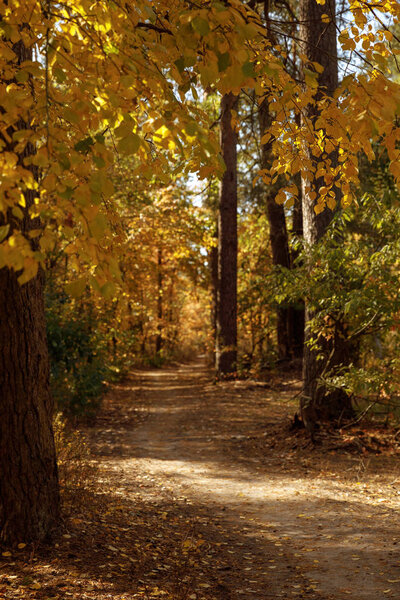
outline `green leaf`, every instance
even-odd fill
[[[22,69],[16,73],[15,78],[19,83],[24,83],[28,81],[29,77],[29,73],[25,70]]]
[[[74,297],[78,297],[82,295],[85,290],[86,284],[86,277],[82,277],[67,284],[65,286],[66,291],[70,296]]]
[[[315,90],[318,86],[318,73],[306,68],[304,68],[303,71],[306,85]]]
[[[222,72],[226,70],[231,63],[230,55],[229,52],[224,52],[226,53],[218,54],[218,68],[219,72]]]
[[[53,74],[55,78],[58,83],[62,83],[65,81],[66,77],[66,75],[64,71],[59,67],[55,67],[53,70]]]
[[[63,112],[63,115],[66,120],[71,122],[72,123],[77,124],[80,122],[81,118],[79,114],[69,108],[65,108]]]
[[[105,138],[104,134],[100,133],[97,133],[95,136],[96,141],[99,143],[104,145],[105,143]]]
[[[71,166],[70,160],[69,159],[66,154],[60,154],[59,157],[58,162],[62,168],[64,170],[68,170]]]
[[[115,295],[117,290],[116,285],[112,282],[109,281],[104,284],[100,289],[102,295],[107,299],[112,299]]]
[[[149,6],[145,6],[144,9],[151,23],[155,23],[157,19],[157,16],[153,9]]]
[[[198,129],[197,122],[196,124],[193,120],[185,125],[185,130],[188,135],[194,137],[198,131]]]
[[[120,140],[118,144],[118,149],[122,154],[130,155],[136,153],[140,146],[141,142],[140,137],[136,134],[132,132],[125,137]]]
[[[14,206],[11,211],[14,216],[19,219],[22,220],[24,219],[24,214],[20,207],[16,206]]]
[[[65,199],[70,199],[72,196],[74,191],[72,187],[68,186],[67,186],[65,190],[59,194],[60,196],[61,197]]]
[[[94,141],[92,137],[88,136],[90,137],[84,138],[86,139],[81,140],[75,144],[74,149],[78,152],[80,152],[86,154],[90,149],[90,147],[94,145]]]
[[[182,57],[181,57],[175,61],[174,62],[180,74],[182,74],[184,70],[185,66],[184,62],[184,58]]]
[[[242,65],[242,72],[245,77],[250,77],[252,78],[256,76],[256,74],[254,70],[254,64],[248,61]]]
[[[196,16],[192,21],[191,23],[193,30],[202,36],[206,36],[210,31],[209,22],[204,19],[198,16]]]
[[[94,156],[93,159],[93,161],[98,168],[102,169],[105,165],[106,164],[104,159],[100,156]]]
[[[100,214],[97,214],[95,218],[90,222],[90,229],[91,233],[96,239],[100,240],[104,234],[105,231],[107,227],[107,220],[104,215]]]
[[[0,226],[0,243],[7,237],[9,230],[10,226],[11,225],[7,224],[3,226]]]

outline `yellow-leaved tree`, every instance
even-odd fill
[[[202,177],[223,171],[222,161],[218,159],[218,140],[207,130],[207,117],[194,106],[198,84],[240,87],[248,78],[241,66],[248,61],[252,50],[244,48],[244,41],[257,35],[257,27],[249,22],[246,11],[238,1],[228,6],[220,2],[202,3],[195,9],[190,2],[81,0],[62,3],[51,0],[1,0],[0,5],[0,141],[1,145],[0,220],[0,295],[1,391],[0,538],[5,541],[43,539],[59,519],[57,474],[52,429],[52,402],[50,397],[43,299],[43,266],[47,253],[57,248],[68,254],[70,268],[76,270],[79,288],[84,289],[86,282],[107,295],[123,282],[117,259],[112,252],[125,232],[119,225],[118,207],[112,202],[114,189],[110,172],[115,156],[136,156],[136,173],[146,179],[156,175],[161,182],[167,183],[172,162],[175,174],[197,172]]]
[[[289,180],[301,171],[304,180],[324,179],[324,184],[313,199],[317,212],[334,205],[336,187],[341,189],[343,205],[352,199],[352,186],[358,182],[358,153],[362,150],[372,158],[372,141],[379,138],[386,144],[393,174],[400,181],[398,154],[400,86],[387,78],[385,61],[390,52],[391,34],[383,18],[397,24],[400,14],[399,3],[389,0],[379,0],[373,5],[357,1],[350,2],[348,28],[338,37],[346,53],[362,54],[372,67],[363,72],[355,70],[342,81],[333,95],[318,89],[318,75],[323,67],[305,56],[305,85],[293,80],[283,67],[284,51],[270,40],[256,12],[238,0],[202,0],[195,5],[187,0],[70,0],[66,3],[47,0],[0,0],[0,381],[2,396],[0,412],[0,539],[8,541],[43,539],[58,520],[58,489],[51,421],[52,404],[49,392],[43,301],[43,267],[47,253],[56,249],[68,254],[69,264],[76,273],[75,291],[88,285],[105,294],[112,294],[125,282],[114,249],[121,248],[129,231],[120,221],[124,214],[115,198],[112,175],[115,158],[135,156],[135,175],[148,181],[155,177],[167,188],[181,174],[196,173],[201,178],[221,175],[224,169],[218,139],[205,114],[195,104],[202,89],[237,94],[244,88],[253,88],[261,103],[266,96],[274,118],[262,142],[273,140],[275,160],[269,173],[262,173],[267,182],[281,175]],[[295,191],[292,184],[276,198],[281,202],[289,201]],[[324,12],[318,16],[324,24],[334,17]],[[337,166],[328,159],[334,151],[338,156]],[[314,119],[306,107],[315,104]],[[301,122],[292,116],[301,113]]]

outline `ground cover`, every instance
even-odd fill
[[[156,599],[176,600],[285,599],[340,600],[350,597],[366,600],[400,597],[400,531],[398,513],[400,502],[399,443],[395,431],[359,424],[335,433],[320,431],[318,445],[311,444],[303,430],[291,430],[300,383],[295,373],[272,377],[269,382],[233,381],[214,383],[203,361],[194,363],[131,373],[123,382],[110,386],[101,412],[94,422],[82,428],[88,452],[80,458],[80,470],[64,489],[64,521],[53,546],[23,546],[2,551],[0,566],[0,598],[51,600]]]

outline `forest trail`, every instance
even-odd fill
[[[289,418],[295,408],[287,401],[295,391],[290,380],[276,390],[245,382],[213,384],[203,362],[198,362],[177,367],[136,372],[119,390],[127,403],[133,401],[136,414],[148,415],[135,427],[121,429],[116,436],[110,429],[98,443],[97,452],[102,455],[109,473],[117,471],[119,495],[125,498],[140,499],[142,515],[159,515],[160,533],[156,524],[147,539],[159,554],[157,566],[141,575],[140,582],[152,599],[151,586],[162,579],[167,588],[172,565],[163,565],[162,540],[158,551],[157,544],[166,534],[173,537],[177,525],[186,532],[180,550],[171,554],[185,558],[187,570],[175,585],[175,597],[189,600],[214,598],[223,600],[236,599],[302,598],[340,600],[352,597],[358,600],[400,599],[399,506],[400,480],[390,469],[392,458],[379,457],[385,468],[374,468],[374,457],[301,448],[301,442],[293,435],[289,445],[276,444],[272,438],[281,430],[280,437],[287,443]]]
[[[268,384],[255,381],[234,381],[215,383],[201,360],[194,363],[154,370],[135,370],[119,383],[110,385],[97,418],[77,433],[74,429],[62,445],[66,453],[59,458],[63,503],[63,522],[52,544],[32,545],[21,544],[0,553],[0,599],[15,600],[347,600],[400,600],[400,505],[399,440],[396,432],[364,427],[321,438],[321,445],[313,448],[303,431],[289,432],[300,384],[295,375],[273,376]],[[88,452],[81,447],[83,431]]]

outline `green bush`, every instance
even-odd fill
[[[104,382],[108,374],[108,369],[106,365],[106,345],[105,340],[96,327],[96,322],[89,305],[82,302],[80,306],[64,293],[48,291],[47,298],[47,332],[51,369],[51,388],[59,410],[70,416],[92,416],[100,405]]]
[[[367,194],[358,199],[358,204],[337,214],[324,238],[312,248],[307,248],[300,256],[297,268],[290,271],[282,270],[279,277],[274,280],[279,300],[293,299],[302,295],[313,312],[313,318],[309,325],[314,335],[313,347],[317,348],[321,337],[333,339],[335,331],[339,331],[341,339],[345,341],[350,358],[350,364],[343,365],[323,374],[324,386],[344,389],[353,402],[353,406],[361,415],[369,411],[398,417],[400,412],[400,294],[398,277],[400,248],[400,198],[386,187],[380,198]]]

